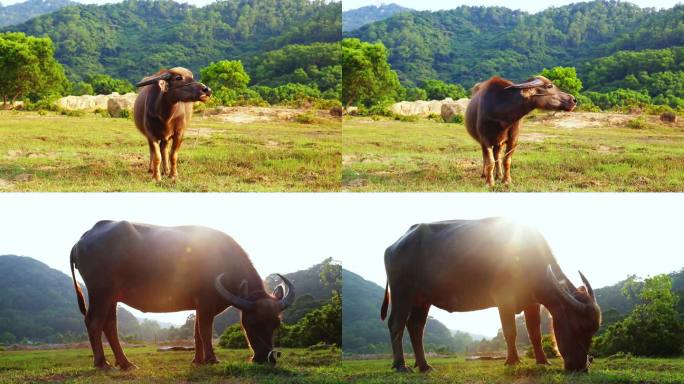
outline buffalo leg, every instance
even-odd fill
[[[89,295],[89,300],[90,306],[85,317],[85,322],[89,338],[93,352],[94,366],[101,369],[108,369],[112,366],[106,361],[102,341],[102,335],[105,323],[107,319],[112,299],[110,298],[97,297]]]
[[[411,372],[410,368],[406,366],[403,351],[403,334],[406,327],[410,311],[410,307],[402,300],[401,295],[395,294],[396,290],[391,290],[392,295],[391,300],[392,306],[390,315],[388,321],[388,326],[391,338],[391,343],[393,351],[393,363],[392,368],[400,372]]]
[[[536,363],[548,365],[548,361],[542,348],[541,337],[540,304],[534,304],[524,309],[525,321],[530,342],[533,347]]]
[[[193,364],[197,365],[202,364],[204,360],[204,356],[203,345],[202,340],[200,334],[199,311],[196,311],[195,322],[194,326],[195,348],[195,356],[193,360]]]
[[[499,307],[499,313],[502,324],[503,333],[507,346],[507,358],[505,364],[508,365],[512,365],[520,362],[516,346],[516,338],[517,336],[515,318],[515,312],[505,307]]]
[[[117,324],[117,303],[114,301],[111,306],[109,312],[107,319],[104,325],[104,332],[116,359],[116,366],[119,366],[122,370],[126,370],[137,367],[129,361],[125,355],[118,339]]]
[[[160,143],[155,141],[151,141],[152,148],[153,154],[152,164],[153,170],[153,176],[156,181],[161,181],[160,165],[161,163],[161,154]]]
[[[177,164],[179,152],[183,139],[183,133],[178,133],[173,136],[173,144],[171,150],[171,176],[174,180],[178,175],[177,168]]]
[[[414,352],[415,358],[415,366],[422,372],[426,372],[434,369],[428,364],[425,357],[423,341],[424,330],[430,306],[426,305],[427,306],[414,307],[412,310],[408,319],[407,326]]]
[[[212,344],[213,328],[213,316],[214,314],[213,309],[200,308],[197,312],[199,316],[200,335],[203,346],[203,350],[204,358],[202,362],[204,364],[214,364],[219,362],[214,353]]]
[[[483,172],[485,175],[486,182],[489,187],[494,186],[494,175],[493,175],[495,163],[494,160],[493,148],[485,144],[482,144],[483,158]]]
[[[510,172],[512,161],[512,157],[514,152],[517,145],[517,140],[519,132],[520,123],[518,122],[509,129],[508,137],[506,144],[506,152],[504,158],[503,164],[504,168],[504,173],[503,184],[511,184],[511,172]]]
[[[503,175],[503,167],[500,156],[500,153],[502,146],[498,144],[493,147],[493,153],[495,169],[495,179],[500,179]]]
[[[154,162],[153,164],[155,150],[154,147],[154,141],[148,138],[149,156],[149,160],[148,173],[153,174],[154,172]]]
[[[160,143],[160,147],[162,167],[162,174],[165,175],[170,175],[170,171],[169,152],[170,148],[169,145],[169,141],[166,139],[162,139]]]

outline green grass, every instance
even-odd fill
[[[537,366],[532,359],[523,359],[523,363],[514,367],[505,367],[502,361],[475,361],[467,362],[461,357],[427,359],[436,370],[427,374],[417,373],[395,373],[390,370],[391,360],[344,360],[342,364],[345,378],[350,381],[361,383],[450,383],[508,383],[525,384],[548,383],[602,383],[609,384],[622,383],[659,384],[684,382],[684,358],[676,359],[631,358],[627,359],[595,359],[588,374],[568,374],[563,371],[561,359],[553,359],[550,366]]]
[[[180,152],[178,166],[179,178],[176,182],[164,177],[160,183],[155,183],[147,172],[149,154],[146,140],[129,119],[107,118],[91,113],[76,118],[52,113],[43,116],[32,112],[0,111],[0,190],[7,191],[328,191],[340,189],[340,142],[341,126],[338,119],[318,119],[315,124],[302,124],[294,122],[261,122],[242,124],[226,123],[214,118],[195,116],[187,132]]]
[[[384,119],[377,121],[360,117],[343,120],[343,157],[342,184],[344,190],[353,191],[616,191],[684,191],[684,125],[668,125],[655,122],[653,118],[632,123],[602,123],[598,126],[569,128],[555,128],[539,119],[527,120],[523,124],[520,142],[513,158],[512,172],[513,184],[507,187],[500,184],[489,189],[481,178],[482,157],[480,147],[467,133],[463,125],[440,123],[424,119],[414,122],[403,122]]]
[[[215,365],[199,367],[192,367],[191,362],[195,352],[157,352],[155,347],[124,348],[127,356],[139,368],[131,371],[122,371],[115,369],[108,371],[99,371],[92,367],[92,354],[89,348],[35,351],[14,351],[0,352],[0,383],[50,382],[91,383],[127,382],[132,383],[200,382],[207,383],[335,383],[341,382],[339,349],[332,349],[310,351],[306,349],[284,349],[276,367],[254,364],[247,362],[250,352],[246,350],[232,350],[216,349],[217,356],[221,362]],[[110,350],[106,350],[108,360],[113,363],[113,357]]]

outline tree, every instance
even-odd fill
[[[448,84],[440,80],[431,79],[423,82],[422,87],[427,94],[427,98],[433,100],[442,100],[448,97],[455,100],[466,97],[469,95],[462,86],[457,84]]]
[[[623,295],[636,295],[643,303],[635,306],[631,314],[623,320],[608,327],[605,333],[595,339],[594,348],[599,355],[606,356],[620,352],[643,356],[672,356],[680,354],[684,347],[684,325],[677,311],[678,296],[672,292],[672,279],[667,275],[660,275],[645,279],[641,287],[633,278],[627,281],[623,289]]]
[[[389,52],[382,43],[367,43],[355,38],[348,38],[342,40],[342,69],[343,73],[342,80],[343,84],[342,95],[342,101],[347,107],[353,104],[362,104],[368,106],[382,102],[396,100],[402,89],[396,72],[392,70],[388,62]]]
[[[223,348],[232,349],[242,349],[247,348],[248,345],[242,327],[240,323],[236,323],[226,328],[223,333],[220,337],[219,341],[219,345]]]
[[[426,90],[416,87],[411,87],[406,89],[406,94],[405,99],[409,101],[423,100],[427,100],[428,96]]]
[[[583,86],[581,81],[577,76],[576,69],[573,67],[561,67],[557,66],[550,69],[544,69],[540,74],[553,82],[557,86],[564,91],[576,96],[578,95]]]
[[[98,74],[89,78],[89,83],[91,84],[94,94],[101,94],[106,95],[115,92],[122,94],[134,91],[134,88],[132,84],[126,80],[116,79],[106,74]]]
[[[45,95],[62,93],[66,87],[67,83],[63,68],[55,59],[52,41],[46,37],[40,38],[27,36],[23,33],[0,33],[0,95],[2,95],[4,105],[9,101],[13,104],[18,98],[31,94],[38,98]]]
[[[246,72],[240,60],[223,60],[211,64],[204,68],[200,72],[202,81],[208,86],[212,88],[216,91],[227,90],[241,90],[245,88],[250,81],[250,77]]]

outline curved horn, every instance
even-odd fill
[[[589,295],[592,299],[592,300],[596,301],[594,296],[594,292],[590,284],[586,278],[582,273],[581,271],[578,271],[581,278],[586,288]]]
[[[224,275],[224,272],[216,277],[215,282],[215,288],[220,295],[231,303],[235,307],[241,310],[249,310],[253,308],[254,304],[250,301],[242,298],[232,293],[225,288],[221,282]]]
[[[282,311],[285,309],[294,302],[295,296],[295,289],[293,284],[286,278],[280,274],[276,275],[279,276],[283,283],[287,288],[287,290],[284,296],[279,303]]]
[[[535,78],[531,80],[523,83],[515,84],[506,87],[505,89],[515,88],[516,89],[528,89],[537,87],[541,86],[545,84],[544,81],[538,78]]]
[[[162,74],[161,75],[150,78],[146,78],[136,84],[136,87],[140,87],[155,83],[159,81],[160,80],[167,80],[171,78],[171,74],[168,72],[166,72]]]
[[[561,286],[561,284],[556,277],[552,270],[551,265],[547,265],[547,276],[552,282],[556,292],[559,294],[563,301],[579,311],[586,310],[587,304],[580,301],[575,298],[568,290]]]

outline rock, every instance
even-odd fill
[[[453,105],[457,112],[460,108],[463,112],[467,106],[469,99],[464,98],[456,101],[450,98],[443,99],[445,100],[415,101],[411,102],[407,101],[398,102],[390,106],[390,110],[394,115],[411,116],[418,116],[441,115],[442,113],[442,107],[444,104]]]
[[[677,121],[677,115],[673,112],[665,112],[660,115],[660,119],[662,122],[671,123],[676,123]]]
[[[137,95],[133,93],[130,93],[125,95],[119,96],[113,96],[108,99],[107,104],[107,110],[110,116],[115,117],[121,117],[122,111],[126,110],[130,113],[133,109],[134,102]]]
[[[345,114],[349,115],[354,116],[358,115],[358,107],[352,106],[345,108]]]
[[[132,105],[137,95],[134,93],[128,93],[124,95],[120,95],[115,92],[109,95],[96,95],[68,96],[61,98],[56,101],[56,105],[61,108],[67,110],[72,110],[93,111],[97,109],[105,110],[108,109],[108,101],[113,98],[117,99],[124,98],[130,101]]]

